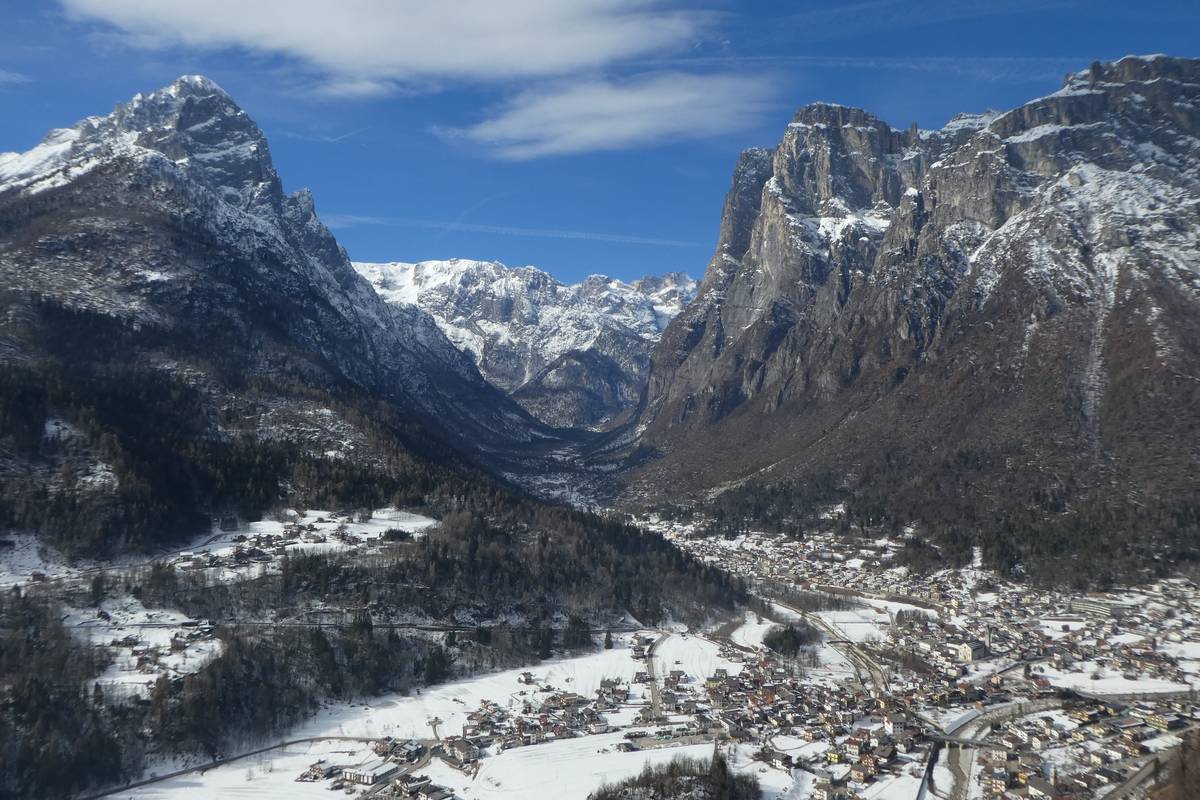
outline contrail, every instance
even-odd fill
[[[460,212],[451,223],[438,234],[437,239],[439,240],[448,232],[461,229],[467,218],[475,211],[487,204],[501,198],[509,196],[514,193],[510,191],[504,191],[487,196]]]
[[[289,138],[312,142],[330,144],[339,143],[345,140],[371,130],[374,126],[367,126],[334,136],[322,135],[308,134],[285,130],[280,132],[281,135]]]
[[[385,217],[331,213],[322,215],[322,219],[332,228],[341,229],[362,225],[373,225],[395,227],[410,227],[440,230],[453,230],[523,237],[567,239],[681,248],[704,247],[703,243],[689,241],[596,232],[541,228],[533,228],[431,220],[405,217]]]
[[[365,132],[371,130],[373,126],[367,126],[336,136],[324,138],[327,143],[336,143]]]

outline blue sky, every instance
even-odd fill
[[[458,256],[536,265],[569,282],[596,271],[624,279],[679,269],[700,276],[714,246],[722,201],[737,152],[746,146],[775,144],[796,107],[819,99],[864,107],[896,126],[938,127],[956,112],[1008,107],[1057,88],[1066,72],[1135,52],[1200,56],[1200,4],[1192,2],[1088,2],[1033,0],[849,0],[845,2],[661,2],[657,0],[340,0],[66,0],[34,3],[0,0],[0,151],[31,148],[50,128],[68,124],[188,73],[204,73],[225,87],[265,130],[286,188],[311,187],[321,213],[356,260],[417,260]]]

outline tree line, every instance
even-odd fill
[[[688,798],[701,797],[711,800],[759,800],[760,790],[758,779],[752,775],[735,773],[730,767],[724,755],[718,752],[709,760],[677,757],[663,764],[648,764],[640,774],[619,782],[605,786],[589,795],[588,800],[684,800]]]

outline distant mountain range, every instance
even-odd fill
[[[455,260],[414,263],[353,264],[385,300],[397,306],[416,306],[432,316],[444,334],[460,349],[470,355],[485,378],[545,423],[559,427],[597,429],[617,421],[637,404],[649,366],[649,353],[668,324],[696,294],[697,282],[680,272],[627,283],[596,274],[569,287],[534,267],[511,268],[497,262]]]

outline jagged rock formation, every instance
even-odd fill
[[[472,361],[449,342],[429,316],[415,307],[389,305],[354,271],[345,253],[318,219],[307,190],[285,197],[260,128],[219,87],[202,77],[185,77],[163,90],[137,97],[108,114],[53,133],[27,153],[0,155],[0,357],[8,374],[3,410],[10,422],[20,417],[23,441],[15,441],[11,424],[0,442],[0,467],[12,492],[6,509],[19,520],[39,514],[35,497],[74,497],[114,490],[114,486],[79,479],[80,469],[105,474],[105,465],[122,465],[128,484],[163,477],[147,465],[163,454],[137,438],[135,420],[104,420],[84,408],[106,387],[114,416],[145,400],[167,416],[188,409],[188,417],[171,421],[144,408],[146,423],[191,439],[179,448],[223,448],[220,460],[262,443],[289,448],[281,460],[316,459],[394,474],[413,465],[409,445],[438,460],[453,459],[455,452],[502,466],[506,455],[549,441],[549,432],[481,378]],[[155,394],[162,380],[170,381],[179,397],[170,403]],[[99,440],[122,425],[128,441]],[[248,457],[253,472],[271,460],[261,455]],[[196,486],[208,479],[175,476],[179,484]],[[145,445],[140,468],[130,454]]]
[[[1200,373],[1200,60],[1131,57],[1068,76],[1062,89],[1007,113],[957,118],[940,131],[896,130],[864,111],[821,103],[800,109],[777,148],[743,153],[727,197],[717,249],[696,300],[672,323],[655,350],[646,394],[622,441],[638,445],[642,464],[629,482],[629,495],[655,494],[667,486],[712,489],[732,482],[787,483],[802,491],[857,492],[876,515],[946,520],[999,532],[1017,526],[1068,527],[1095,502],[1111,520],[1134,508],[1170,508],[1180,527],[1193,529],[1200,448],[1197,425]],[[1027,562],[1036,550],[999,554],[996,558]]]
[[[476,362],[484,377],[545,423],[564,428],[601,428],[617,420],[637,403],[648,370],[650,351],[667,325],[695,295],[696,282],[680,272],[626,283],[595,274],[576,285],[565,285],[533,267],[511,268],[499,263],[456,259],[447,261],[353,265],[385,299],[398,306],[415,306],[431,314],[444,333]]]

